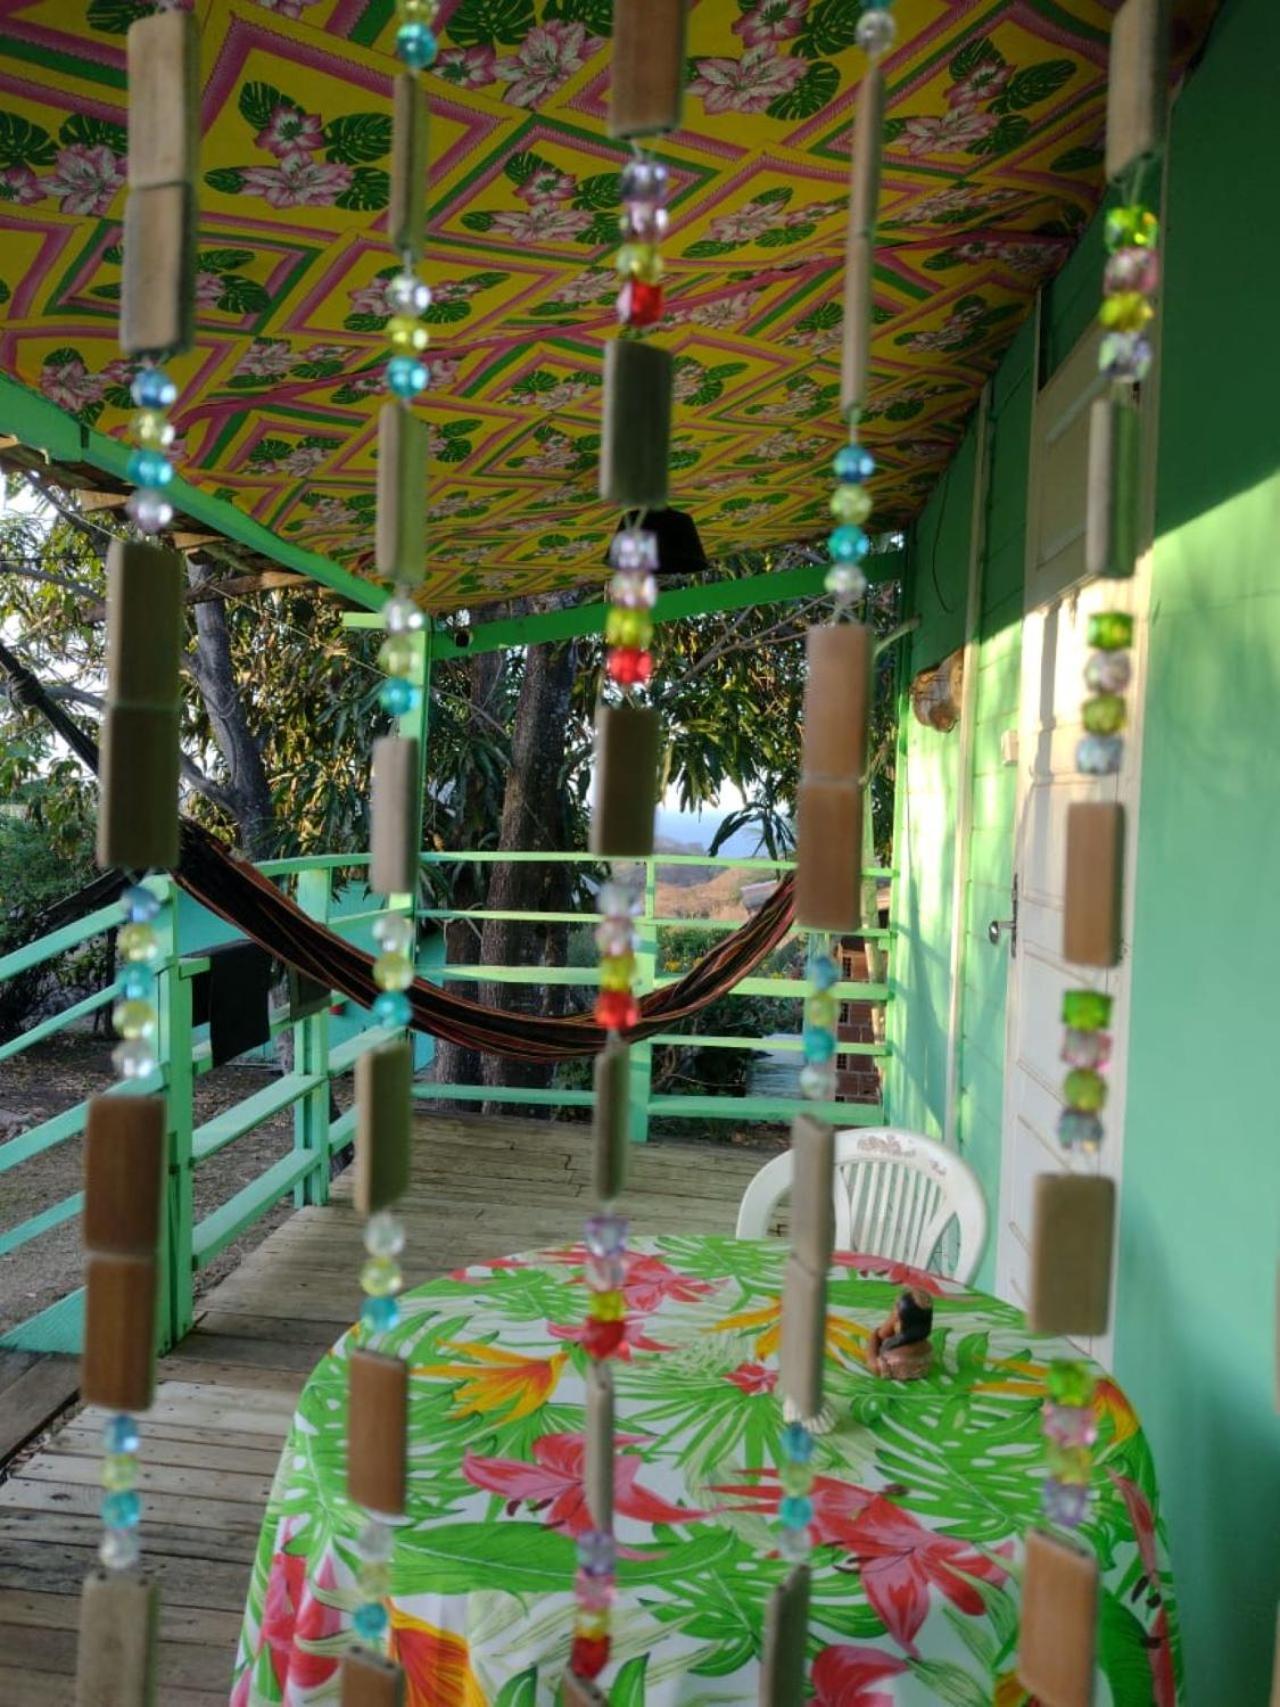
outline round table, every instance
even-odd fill
[[[1026,1699],[1014,1676],[1023,1533],[1038,1518],[1043,1452],[1039,1421],[1047,1360],[1070,1348],[1029,1333],[1020,1313],[988,1296],[880,1259],[840,1253],[831,1272],[826,1390],[839,1424],[817,1447],[809,1699],[821,1707],[884,1707],[920,1703],[1013,1707]],[[453,1273],[403,1296],[401,1324],[382,1344],[410,1362],[409,1508],[396,1539],[390,1608],[393,1648],[408,1677],[408,1707],[551,1707],[569,1649],[576,1536],[589,1527],[582,1489],[586,1298],[581,1247],[516,1256]],[[638,1241],[627,1259],[628,1340],[615,1366],[618,1448],[615,1527],[620,1549],[612,1663],[599,1681],[615,1707],[756,1703],[764,1603],[788,1568],[774,1551],[781,1421],[776,1381],[784,1245],[724,1238],[670,1237]],[[264,1521],[241,1638],[232,1704],[337,1702],[341,1654],[350,1642],[360,1513],[345,1498],[346,1335],[318,1366],[302,1393]],[[1084,1533],[1101,1560],[1097,1707],[1169,1707],[1180,1698],[1177,1627],[1150,1450],[1123,1392],[1100,1374],[1093,1512]],[[902,1386],[870,1376],[859,1354],[903,1285],[925,1286],[935,1298],[934,1370],[926,1380]]]

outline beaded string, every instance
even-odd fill
[[[429,370],[423,359],[430,337],[423,319],[433,302],[430,286],[417,272],[417,256],[407,249],[401,255],[401,270],[387,281],[386,294],[392,313],[384,330],[390,350],[385,371],[386,388],[405,410],[429,385]],[[400,1323],[398,1296],[404,1284],[400,1260],[406,1238],[403,1221],[386,1209],[369,1216],[362,1236],[367,1256],[359,1275],[364,1301],[361,1312],[360,1345],[372,1349]],[[397,720],[418,708],[423,690],[415,680],[421,648],[415,637],[425,625],[425,616],[404,585],[397,584],[382,613],[385,636],[377,658],[386,678],[378,694],[381,710]],[[378,951],[371,972],[380,992],[372,1004],[371,1014],[378,1025],[399,1031],[411,1022],[411,1006],[406,993],[415,976],[416,921],[413,914],[383,912],[372,928]],[[386,1603],[390,1591],[395,1529],[384,1517],[370,1511],[357,1538],[359,1600],[352,1623],[359,1640],[376,1651],[383,1651],[390,1626]],[[439,48],[433,27],[439,8],[437,0],[397,0],[396,54],[409,70],[424,71],[434,63]]]
[[[1099,370],[1110,380],[1113,398],[1127,404],[1151,367],[1152,349],[1146,331],[1154,315],[1152,299],[1159,285],[1158,220],[1138,197],[1143,169],[1141,164],[1132,175],[1126,200],[1107,214],[1103,232],[1108,253],[1099,322],[1105,332],[1099,348]],[[1077,1359],[1053,1359],[1047,1377],[1049,1399],[1043,1414],[1047,1471],[1043,1492],[1044,1515],[1051,1524],[1074,1531],[1088,1518],[1093,1447],[1097,1434],[1093,1378],[1086,1363]],[[1111,1054],[1112,996],[1098,990],[1079,988],[1064,992],[1062,1059],[1067,1068],[1062,1087],[1064,1105],[1057,1126],[1059,1142],[1067,1152],[1094,1155],[1105,1141],[1103,1114],[1108,1094],[1106,1072]],[[1121,769],[1125,758],[1126,696],[1132,676],[1133,615],[1111,608],[1091,615],[1087,629],[1089,652],[1084,669],[1083,734],[1076,748],[1076,771],[1088,777],[1114,777]],[[1116,574],[1131,573],[1131,565],[1118,564]]]
[[[838,450],[832,465],[836,483],[829,505],[835,526],[826,541],[831,563],[823,585],[832,598],[832,621],[851,617],[853,606],[866,595],[867,581],[861,566],[872,545],[864,526],[874,508],[867,484],[877,468],[872,454],[859,442],[856,410],[849,417],[849,442]],[[809,1101],[832,1101],[836,1095],[839,1001],[834,992],[841,975],[830,934],[810,931],[807,942],[807,994],[804,1002],[802,1040],[804,1064],[799,1075],[800,1094]],[[834,1426],[834,1417],[825,1406],[817,1418],[799,1418],[786,1400],[781,1445],[779,1524],[779,1551],[789,1562],[802,1563],[811,1551],[813,1460],[816,1438]],[[856,40],[874,65],[896,40],[896,27],[887,0],[866,5],[857,23]]]

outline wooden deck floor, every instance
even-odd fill
[[[331,1206],[297,1212],[204,1301],[196,1330],[160,1365],[157,1401],[143,1432],[144,1550],[162,1583],[158,1707],[208,1707],[226,1703],[241,1611],[263,1506],[298,1390],[322,1351],[347,1327],[358,1310],[361,1228],[345,1178],[336,1181]],[[409,1238],[404,1260],[410,1286],[469,1262],[576,1238],[592,1195],[587,1127],[427,1114],[419,1119],[411,1190],[402,1208]],[[96,1557],[100,1416],[91,1410],[74,1412],[0,1486],[0,1702],[6,1707],[59,1707],[71,1697],[79,1584]],[[764,1158],[718,1146],[652,1145],[633,1152],[626,1211],[644,1232],[732,1232],[741,1192]]]

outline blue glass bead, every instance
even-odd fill
[[[1087,1516],[1090,1494],[1088,1485],[1065,1483],[1050,1477],[1044,1484],[1042,1496],[1043,1509],[1050,1522],[1069,1528],[1078,1528]]]
[[[139,1429],[136,1420],[130,1415],[122,1413],[108,1418],[103,1427],[103,1442],[105,1451],[112,1454],[136,1453],[140,1442]]]
[[[832,559],[837,562],[852,563],[859,561],[866,556],[870,548],[870,540],[862,529],[849,525],[845,525],[834,529],[827,540]]]
[[[137,1526],[141,1519],[142,1501],[138,1493],[133,1490],[109,1493],[104,1499],[101,1506],[101,1514],[104,1525],[110,1528],[131,1528]]]
[[[807,1462],[812,1458],[814,1450],[814,1439],[800,1422],[790,1423],[784,1430],[781,1439],[782,1448],[785,1455],[790,1461],[802,1463]]]
[[[362,1308],[361,1317],[363,1325],[373,1332],[387,1332],[398,1324],[400,1315],[398,1303],[394,1296],[386,1295],[367,1298]]]
[[[1057,1135],[1060,1143],[1067,1149],[1092,1153],[1100,1147],[1104,1134],[1103,1124],[1097,1114],[1080,1109],[1065,1108],[1059,1116]]]
[[[840,969],[834,958],[826,954],[818,954],[809,961],[808,972],[809,978],[815,990],[824,991],[833,987],[840,980]]]
[[[156,974],[148,965],[135,963],[126,967],[119,981],[118,989],[122,999],[136,1001],[152,1001],[155,996],[157,983]]]
[[[588,1531],[579,1537],[577,1547],[579,1567],[585,1574],[596,1577],[612,1575],[616,1561],[616,1544],[612,1534],[601,1531]]]
[[[147,367],[143,369],[136,375],[131,387],[131,398],[137,407],[168,409],[177,400],[177,386],[162,368]]]
[[[779,1517],[784,1527],[791,1529],[800,1529],[808,1526],[812,1521],[814,1510],[812,1499],[807,1496],[792,1495],[782,1498],[779,1507]]]
[[[152,450],[140,449],[132,453],[126,466],[126,477],[136,485],[148,488],[161,488],[172,481],[174,474],[173,464],[162,453]]]
[[[393,716],[405,715],[414,709],[419,701],[419,689],[413,684],[400,677],[386,680],[379,692],[379,702],[383,710]]]
[[[373,1004],[372,1015],[380,1025],[395,1028],[401,1028],[408,1025],[411,1017],[411,1008],[408,998],[400,991],[385,991],[378,996]]]
[[[411,69],[422,70],[431,66],[437,57],[438,45],[435,33],[423,22],[407,22],[399,28],[396,38],[396,53]]]
[[[1116,735],[1090,735],[1085,736],[1078,744],[1076,752],[1077,769],[1083,774],[1094,775],[1115,775],[1120,769],[1123,761],[1124,743],[1123,737]]]
[[[847,483],[862,483],[870,478],[876,467],[875,460],[865,448],[857,444],[849,444],[841,448],[834,460],[834,471],[838,480]]]
[[[412,398],[428,388],[430,374],[425,364],[412,355],[395,355],[387,362],[386,379],[388,387],[394,394],[402,398]]]
[[[803,1028],[803,1050],[807,1060],[823,1062],[831,1059],[836,1050],[836,1038],[830,1030],[817,1026],[808,1025]]]
[[[381,1602],[373,1601],[362,1604],[355,1612],[353,1622],[356,1633],[367,1641],[377,1641],[382,1637],[388,1626],[388,1615],[385,1607]]]
[[[147,923],[157,917],[161,909],[160,900],[142,884],[135,884],[126,888],[121,894],[121,904],[129,921],[137,923]]]

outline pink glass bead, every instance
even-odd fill
[[[1097,1070],[1105,1067],[1111,1057],[1112,1037],[1108,1032],[1091,1032],[1069,1029],[1064,1034],[1061,1057],[1064,1062],[1074,1067]]]
[[[612,1576],[595,1574],[580,1569],[575,1580],[575,1595],[579,1607],[585,1610],[604,1612],[610,1609],[616,1597],[616,1588]]]
[[[632,952],[635,944],[635,934],[629,919],[617,917],[605,918],[595,929],[595,942],[602,956],[612,958]]]
[[[612,603],[627,609],[650,609],[657,600],[657,581],[650,572],[639,570],[622,570],[614,575],[609,586],[609,598]]]
[[[1084,678],[1088,688],[1099,693],[1122,693],[1128,688],[1131,677],[1131,657],[1127,651],[1099,651],[1092,654],[1086,662]]]
[[[624,1265],[619,1257],[589,1255],[584,1268],[584,1277],[589,1288],[598,1293],[620,1292],[624,1284],[625,1276]]]
[[[1108,295],[1124,292],[1138,292],[1144,295],[1152,295],[1159,285],[1159,263],[1158,252],[1150,248],[1131,247],[1118,250],[1109,257],[1104,274],[1104,291]]]
[[[657,536],[649,529],[627,528],[616,533],[610,545],[609,556],[611,566],[620,570],[639,570],[652,571],[658,567]]]
[[[1046,1437],[1057,1445],[1066,1448],[1091,1447],[1097,1439],[1098,1429],[1096,1414],[1091,1407],[1048,1404],[1043,1409],[1043,1427]]]

